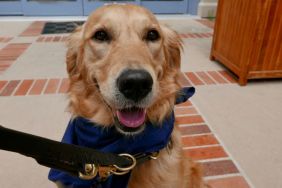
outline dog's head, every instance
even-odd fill
[[[159,24],[153,14],[144,8],[133,5],[108,5],[97,10],[91,14],[85,24],[79,28],[71,35],[68,43],[67,60],[67,68],[70,80],[70,108],[73,115],[85,117],[102,126],[116,125],[117,130],[125,134],[136,134],[144,129],[144,122],[148,120],[154,123],[160,123],[173,110],[176,94],[180,87],[178,80],[180,72],[180,63],[181,41],[178,35],[167,27]]]

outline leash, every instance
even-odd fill
[[[30,134],[25,133],[6,128],[0,125],[0,149],[18,153],[25,156],[34,158],[39,164],[51,168],[53,168],[64,171],[83,180],[89,180],[98,177],[102,180],[106,179],[111,175],[123,175],[129,172],[137,165],[148,160],[157,158],[159,152],[149,153],[142,153],[134,155],[126,154],[118,154],[99,152],[101,151],[75,145],[67,144],[48,139]]]

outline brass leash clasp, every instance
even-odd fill
[[[113,164],[114,169],[110,171],[112,173],[116,175],[123,175],[127,173],[135,167],[137,162],[134,156],[133,156],[129,154],[119,154],[119,156],[127,157],[127,158],[131,159],[132,163],[130,166],[126,167],[120,167],[114,164],[114,166]]]
[[[85,180],[90,180],[96,177],[96,176],[98,172],[98,166],[97,166],[94,164],[85,164],[84,169],[85,173],[79,172],[79,178]]]
[[[109,177],[109,176],[113,174],[116,175],[123,175],[127,173],[135,167],[137,163],[135,157],[129,154],[119,154],[119,156],[125,157],[129,158],[132,162],[132,163],[130,166],[126,167],[119,167],[119,166],[115,164],[110,166],[101,166],[93,164],[85,164],[84,169],[85,173],[79,172],[79,178],[85,180],[90,180],[94,178],[99,174],[99,176],[101,179],[105,179]]]

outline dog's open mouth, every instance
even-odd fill
[[[117,110],[116,114],[117,116],[118,124],[118,128],[122,130],[124,132],[138,132],[143,126],[141,125],[144,125],[146,114],[146,110],[141,108],[133,107],[132,108]]]

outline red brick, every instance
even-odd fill
[[[59,89],[58,93],[67,93],[67,92],[69,88],[69,79],[68,78],[64,78],[62,81],[60,86]]]
[[[54,37],[52,37],[48,36],[50,37],[45,37],[45,42],[49,42],[53,40],[51,39]]]
[[[187,79],[183,73],[181,73],[179,79],[181,86],[184,87],[191,86],[192,85]]]
[[[217,83],[222,84],[229,83],[221,77],[217,71],[208,71],[208,73]]]
[[[59,36],[55,36],[53,39],[54,42],[56,42],[60,41],[61,37]]]
[[[2,49],[0,51],[0,56],[4,57],[7,56],[17,57],[23,53],[30,45],[30,43],[26,43],[20,44],[14,43],[16,44],[9,44]]]
[[[6,86],[2,91],[0,95],[1,96],[8,96],[12,95],[13,92],[20,82],[20,80],[11,80],[13,81],[9,81],[9,82]]]
[[[197,75],[192,72],[187,72],[186,74],[189,80],[195,85],[203,85],[204,83],[196,76]]]
[[[29,95],[40,95],[47,81],[47,79],[38,79],[40,80],[36,80],[29,93]]]
[[[213,36],[213,33],[207,33],[208,36],[211,37]]]
[[[202,33],[202,36],[205,38],[209,38],[211,36],[207,33]]]
[[[14,95],[17,96],[19,96],[26,95],[31,86],[33,82],[33,80],[24,80],[18,88]]]
[[[182,137],[182,140],[183,146],[188,147],[200,146],[209,145],[219,144],[219,143],[215,137],[213,136],[215,135],[200,135],[198,136],[188,136]]]
[[[12,37],[2,37],[0,42],[6,43],[10,41],[11,39],[12,41]]]
[[[194,135],[199,134],[210,133],[211,131],[207,125],[195,125],[193,126],[183,126],[179,127],[180,129],[181,134],[184,135]]]
[[[11,47],[11,48],[18,49],[25,49],[31,44],[29,43],[14,43],[7,45]]]
[[[209,147],[196,148],[190,149],[185,149],[184,152],[187,157],[190,157],[195,160],[200,160],[209,159],[220,158],[227,157],[227,155],[223,148],[220,146],[211,146]]]
[[[190,38],[198,38],[198,36],[194,33],[190,33],[189,36],[190,34]]]
[[[45,37],[42,36],[40,37],[35,41],[39,42],[42,42],[43,41]]]
[[[206,33],[201,33],[202,38],[209,38],[209,35]]]
[[[0,60],[0,66],[11,66],[13,62],[14,61],[6,60],[8,61],[2,60]]]
[[[1,91],[7,83],[7,81],[0,81],[0,93]]]
[[[69,36],[63,36],[61,39],[62,43],[63,42],[67,41],[68,37]]]
[[[185,102],[180,104],[177,104],[176,107],[185,107],[192,106],[192,104],[189,100]]]
[[[199,19],[195,20],[206,26],[212,29],[214,28],[214,21],[212,21],[205,19]]]
[[[59,79],[50,79],[47,84],[46,88],[44,92],[44,94],[51,94],[56,93],[59,83]]]
[[[239,172],[235,164],[230,160],[223,160],[219,161],[205,162],[201,163],[201,164],[203,168],[203,175],[206,176],[212,176],[223,175],[230,174],[239,173]]]
[[[12,41],[12,37],[0,37],[0,42],[6,43],[10,41],[11,39]]]
[[[250,188],[250,187],[246,181],[242,176],[236,176],[234,177],[230,177],[222,178],[218,179],[210,180],[207,181],[208,185],[209,185],[213,188]]]
[[[179,124],[191,124],[198,123],[202,123],[204,122],[203,118],[199,115],[192,115],[190,116],[184,116],[176,117],[176,123]]]
[[[218,71],[220,74],[230,82],[233,83],[237,83],[233,76],[231,76],[231,74],[226,71]]]
[[[0,64],[0,68],[1,70],[5,70],[11,66],[8,64]]]
[[[186,33],[185,36],[187,38],[191,38],[190,33]]]
[[[2,49],[0,51],[0,65],[6,64],[5,67],[8,63],[9,65],[10,66],[30,45],[30,43],[12,43],[14,44],[9,44]],[[3,65],[1,69],[1,70],[3,69]]]
[[[186,38],[186,35],[181,33],[179,35],[180,38]]]
[[[175,114],[177,115],[192,114],[197,114],[197,112],[195,108],[193,107],[189,107],[191,108],[175,108]]]
[[[202,33],[195,33],[193,34],[197,36],[197,38],[203,38],[201,34]]]
[[[25,30],[19,35],[22,36],[36,36],[40,35],[45,23],[46,22],[40,21],[36,21],[34,22],[30,25],[28,26],[26,30]]]
[[[206,84],[210,85],[213,84],[217,84],[204,72],[198,72],[196,73]]]

